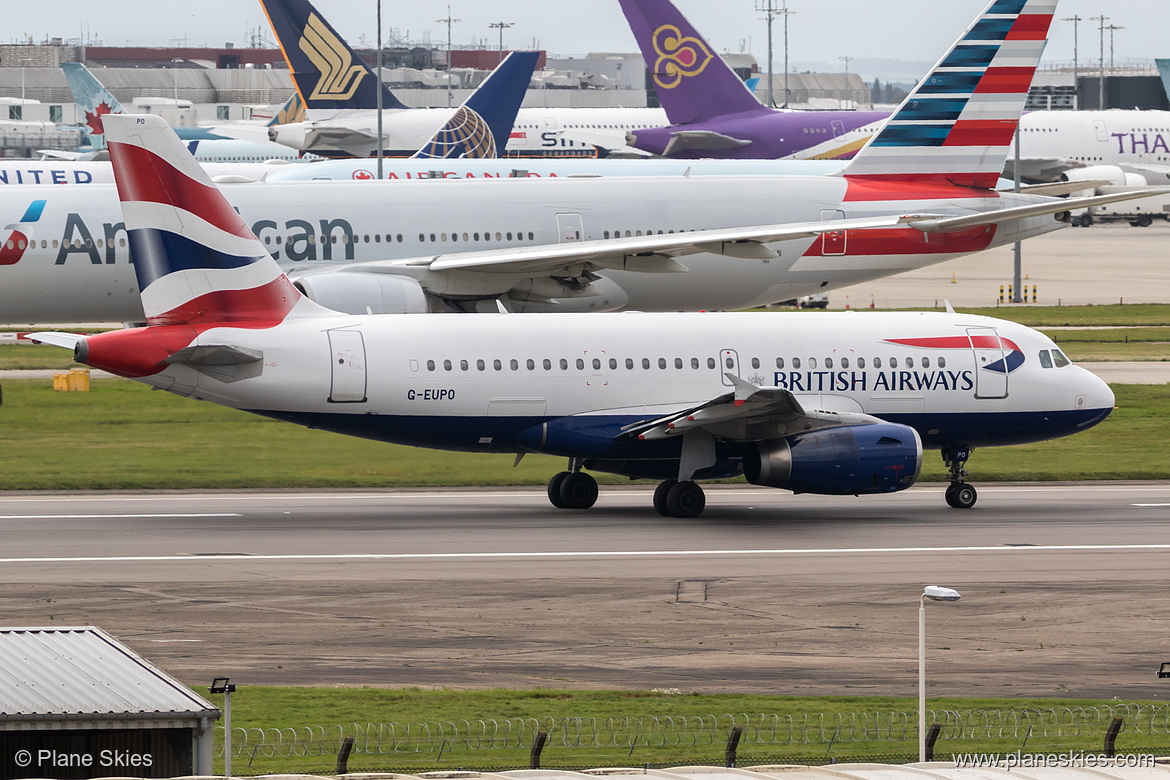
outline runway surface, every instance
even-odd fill
[[[677,687],[685,690],[911,695],[916,691],[917,607],[922,585],[936,583],[960,589],[962,602],[927,606],[931,691],[968,695],[1075,695],[1128,698],[1166,695],[1155,674],[1166,653],[1165,628],[1170,612],[1170,483],[1059,485],[982,485],[978,507],[965,513],[944,506],[941,485],[919,487],[895,496],[826,498],[739,487],[710,489],[707,512],[697,520],[661,518],[650,507],[650,490],[604,488],[598,506],[587,512],[557,512],[539,490],[5,495],[0,501],[0,600],[7,625],[100,625],[173,674],[196,684],[225,673],[243,684],[366,684],[464,687]]]

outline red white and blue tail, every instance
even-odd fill
[[[106,137],[148,325],[208,324],[219,323],[269,328],[293,313],[328,313],[299,293],[163,119],[150,115],[105,116]]]
[[[843,172],[846,177],[878,177],[889,180],[947,183],[978,188],[994,188],[1006,160],[1057,5],[1057,0],[993,0]]]

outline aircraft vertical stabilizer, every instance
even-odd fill
[[[767,110],[741,80],[712,49],[670,0],[620,0],[621,7],[636,38],[648,68],[654,88],[671,124],[686,124],[730,114]]]
[[[83,111],[87,134],[95,149],[105,147],[102,119],[105,115],[126,113],[119,102],[82,63],[66,62],[61,65],[75,102]]]
[[[253,327],[265,327],[285,319],[293,310],[316,311],[317,305],[302,297],[164,120],[154,115],[120,115],[105,118],[107,141],[148,326],[215,323],[260,323]]]
[[[413,156],[420,158],[493,158],[501,156],[508,141],[518,111],[524,99],[540,52],[517,52],[507,56],[427,144]]]
[[[994,0],[910,94],[890,119],[842,172],[847,178],[871,176],[904,181],[946,183],[979,188],[994,188],[1010,150],[1036,67],[1042,54],[1058,0]]]
[[[377,88],[382,88],[383,109],[404,109],[409,108],[391,93],[373,72],[307,0],[261,0],[261,4],[277,37],[279,45],[289,66],[297,90],[307,109],[377,109]]]
[[[1157,66],[1161,77],[1164,89],[1169,100],[1170,98],[1170,59],[1159,59],[1155,60]]]

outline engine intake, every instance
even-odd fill
[[[889,423],[880,423],[818,430],[781,439],[755,443],[745,449],[743,464],[746,479],[753,484],[785,489],[795,492],[834,495],[854,495],[892,492],[908,488],[916,481],[921,469],[923,448],[917,432],[908,426]]]

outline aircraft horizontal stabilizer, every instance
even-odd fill
[[[751,144],[750,140],[739,139],[714,131],[686,130],[673,133],[663,153],[666,158],[685,150],[715,151],[739,148]],[[633,143],[628,139],[627,143]]]
[[[686,270],[672,259],[705,252],[715,252],[729,257],[753,259],[768,259],[778,256],[763,243],[814,237],[822,233],[853,229],[891,227],[913,221],[935,218],[931,215],[919,215],[888,216],[698,231],[570,242],[554,245],[529,246],[389,261],[377,261],[345,266],[343,270],[358,272],[394,272],[406,266],[426,267],[433,271],[471,270],[492,273],[529,276],[563,272],[567,269],[600,270],[606,269],[652,272]]]
[[[915,219],[910,221],[911,227],[929,233],[944,232],[1000,223],[1024,218],[1054,214],[1158,195],[1170,194],[1170,187],[1146,189],[1106,195],[1058,200],[1039,204],[1017,207],[958,217]]]
[[[59,332],[39,332],[28,334],[28,339],[35,343],[43,343],[72,350],[78,342],[83,341],[86,337],[82,335]]]
[[[169,364],[184,364],[194,366],[223,366],[247,364],[263,360],[263,353],[257,350],[226,345],[193,345],[180,350],[163,361]]]

